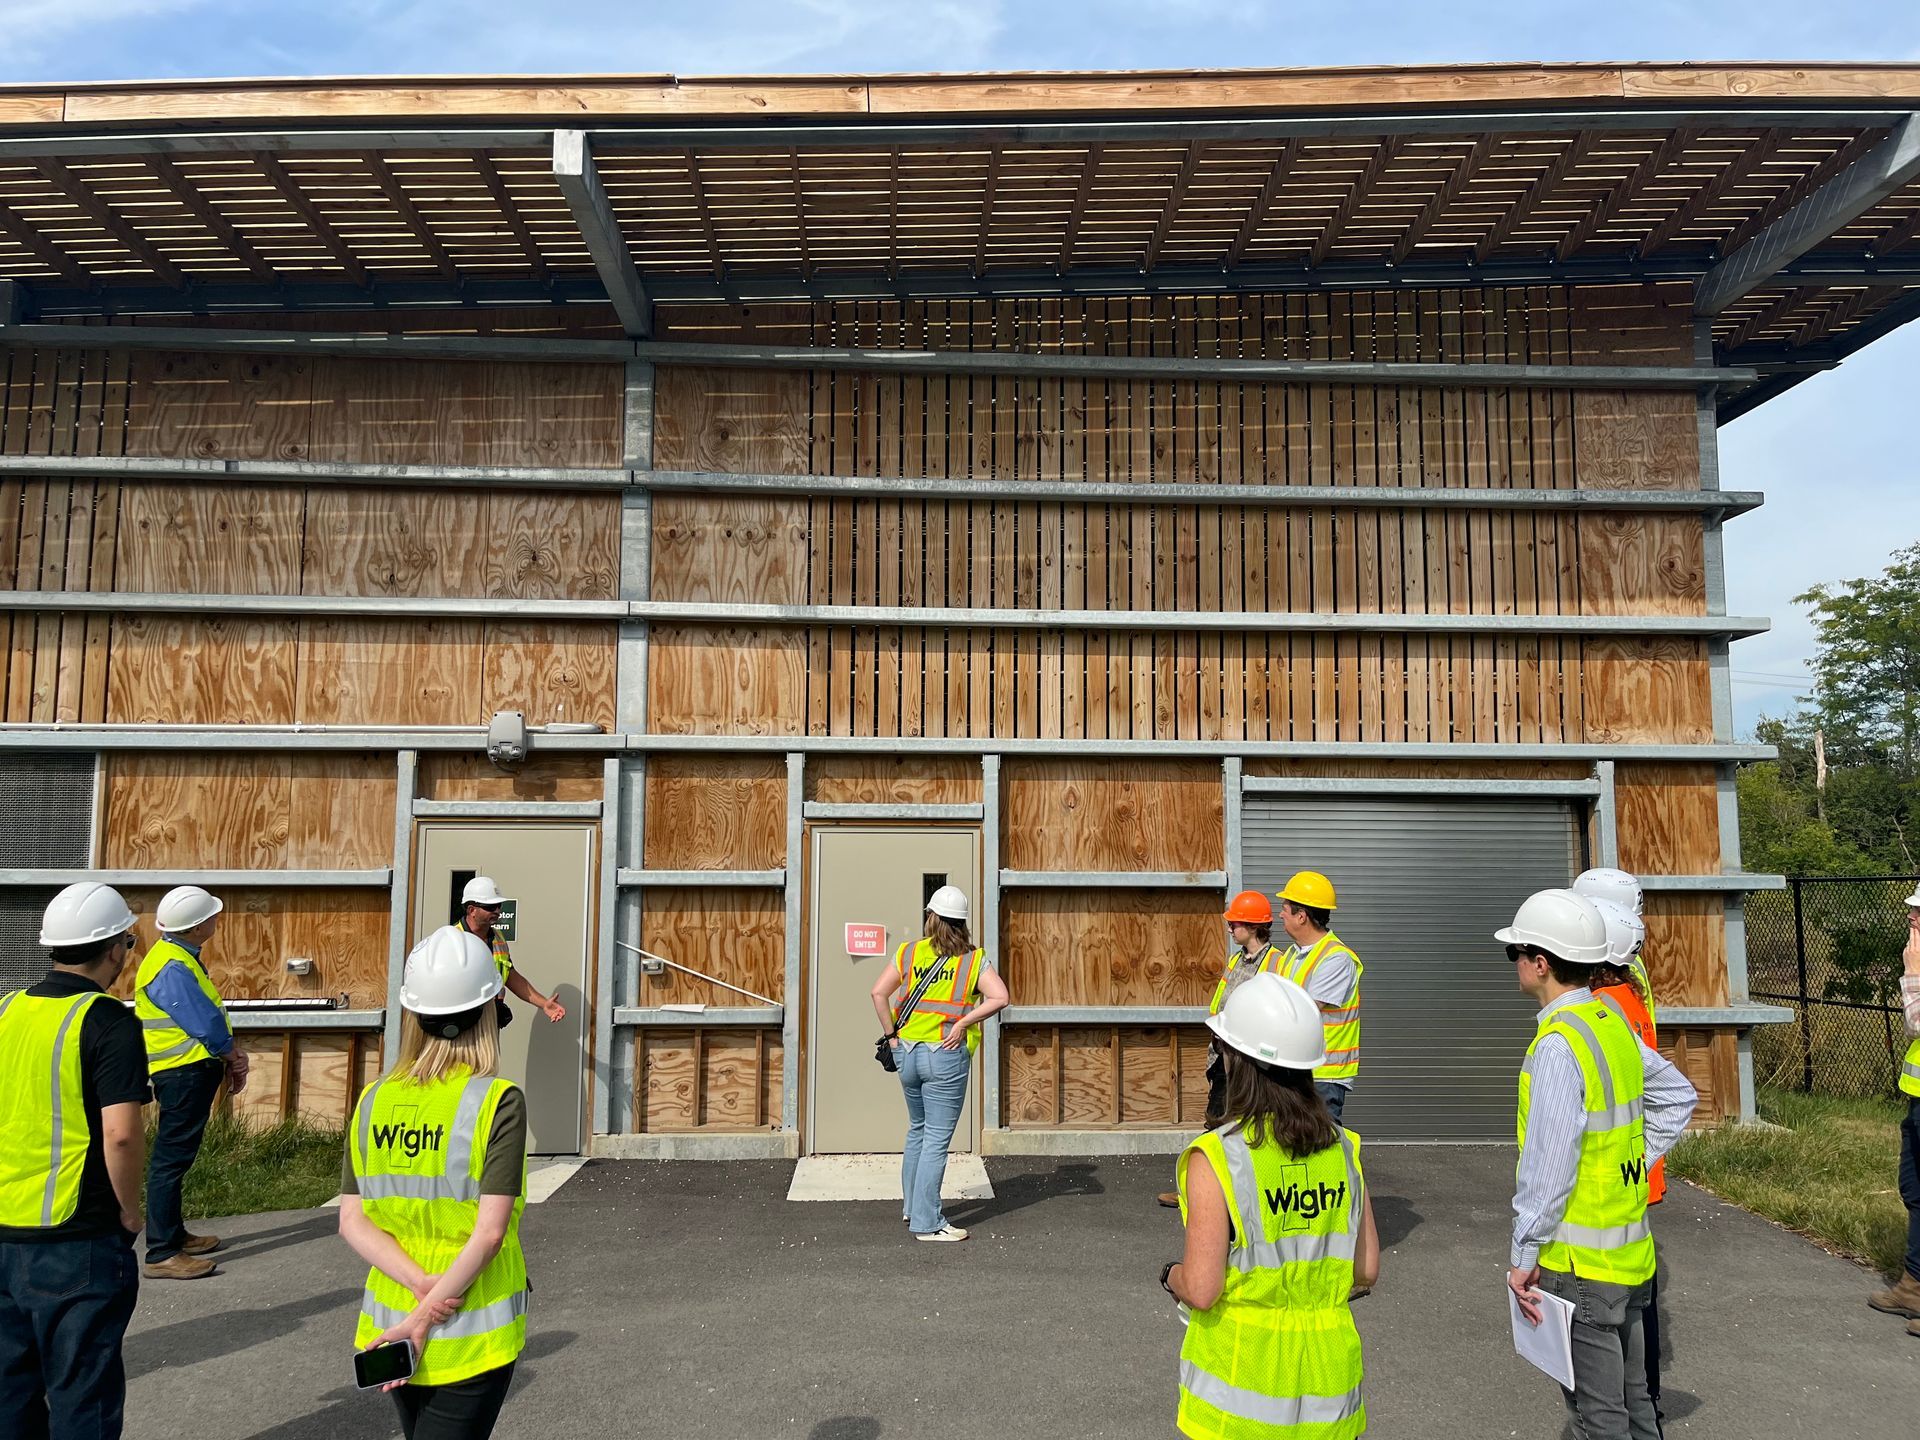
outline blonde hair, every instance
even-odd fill
[[[492,1076],[499,1065],[499,1029],[495,1004],[491,1000],[482,1005],[480,1019],[451,1040],[427,1032],[421,1017],[408,1010],[403,1017],[399,1059],[386,1078],[405,1084],[427,1085],[454,1077],[462,1071],[477,1076]]]
[[[974,948],[966,922],[953,921],[928,910],[924,930],[924,937],[931,941],[935,953],[943,957],[950,957],[970,953]]]

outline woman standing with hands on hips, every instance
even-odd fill
[[[939,1197],[950,1144],[964,1104],[972,1057],[979,1047],[979,1024],[1009,1003],[1007,988],[970,937],[968,898],[954,885],[937,888],[927,902],[922,940],[903,943],[870,992],[876,1012],[891,1043],[909,1115],[902,1170],[904,1219],[919,1241],[964,1242],[969,1232],[945,1221]]]
[[[342,1238],[371,1265],[355,1339],[360,1350],[403,1339],[412,1345],[416,1362],[411,1379],[383,1387],[393,1393],[407,1440],[484,1440],[493,1430],[526,1338],[529,1286],[517,1228],[524,1203],[526,1115],[524,1096],[512,1082],[496,1078],[500,1033],[493,1003],[502,983],[488,944],[461,927],[447,926],[426,937],[407,957],[400,999],[404,1011],[399,1062],[363,1093],[352,1117],[340,1217]]]
[[[1184,1436],[1240,1440],[1350,1440],[1365,1433],[1361,1343],[1349,1309],[1350,1297],[1379,1276],[1379,1242],[1358,1156],[1359,1136],[1338,1126],[1314,1085],[1313,1068],[1324,1063],[1324,1028],[1318,1006],[1298,984],[1264,972],[1240,985],[1207,1024],[1223,1045],[1225,1093],[1208,1107],[1208,1130],[1181,1155],[1176,1175],[1187,1239],[1182,1259],[1162,1268],[1161,1283],[1187,1311],[1176,1425]]]

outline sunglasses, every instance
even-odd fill
[[[1510,944],[1505,947],[1507,959],[1511,962],[1525,958],[1529,959],[1540,958],[1544,953],[1536,948],[1520,945]]]

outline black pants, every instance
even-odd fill
[[[511,1383],[515,1365],[513,1361],[502,1367],[452,1384],[437,1386],[404,1385],[393,1392],[406,1440],[486,1440],[491,1435]]]
[[[1643,1320],[1644,1340],[1644,1368],[1648,1393],[1656,1408],[1657,1416],[1661,1392],[1660,1370],[1661,1362],[1660,1350],[1661,1340],[1658,1301],[1658,1271],[1648,1284],[1647,1303]]]
[[[146,1263],[155,1264],[182,1252],[188,1234],[182,1217],[182,1191],[184,1180],[198,1154],[224,1072],[221,1061],[209,1060],[153,1074],[152,1083],[159,1110],[147,1181]]]
[[[1907,1211],[1907,1239],[1905,1261],[1905,1271],[1908,1276],[1920,1281],[1920,1098],[1909,1098],[1905,1118],[1901,1124],[1901,1153],[1899,1169],[1899,1193]]]
[[[1225,1081],[1224,1064],[1217,1049],[1211,1049],[1206,1073],[1209,1084],[1208,1114],[1220,1113],[1224,1107]],[[1328,1082],[1315,1081],[1315,1088],[1337,1123],[1341,1122],[1342,1112],[1349,1087]]]
[[[0,1244],[0,1416],[8,1435],[30,1440],[116,1440],[121,1435],[125,1395],[122,1342],[137,1300],[138,1272],[130,1236],[117,1235],[90,1240]]]

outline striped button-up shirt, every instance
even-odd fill
[[[1531,1058],[1531,1097],[1526,1139],[1517,1174],[1510,1265],[1516,1269],[1532,1269],[1542,1246],[1550,1241],[1563,1218],[1576,1181],[1585,1122],[1584,1079],[1569,1042],[1560,1034],[1551,1034],[1541,1039]],[[1644,1071],[1643,1124],[1648,1165],[1666,1153],[1685,1131],[1698,1097],[1693,1087],[1671,1062],[1643,1044],[1639,1045]],[[1583,987],[1562,994],[1537,1013],[1540,1022],[1560,1008],[1592,1001],[1591,991]]]
[[[1903,1004],[1907,1034],[1911,1037],[1920,1037],[1920,977],[1903,975],[1900,980],[1900,986]]]

